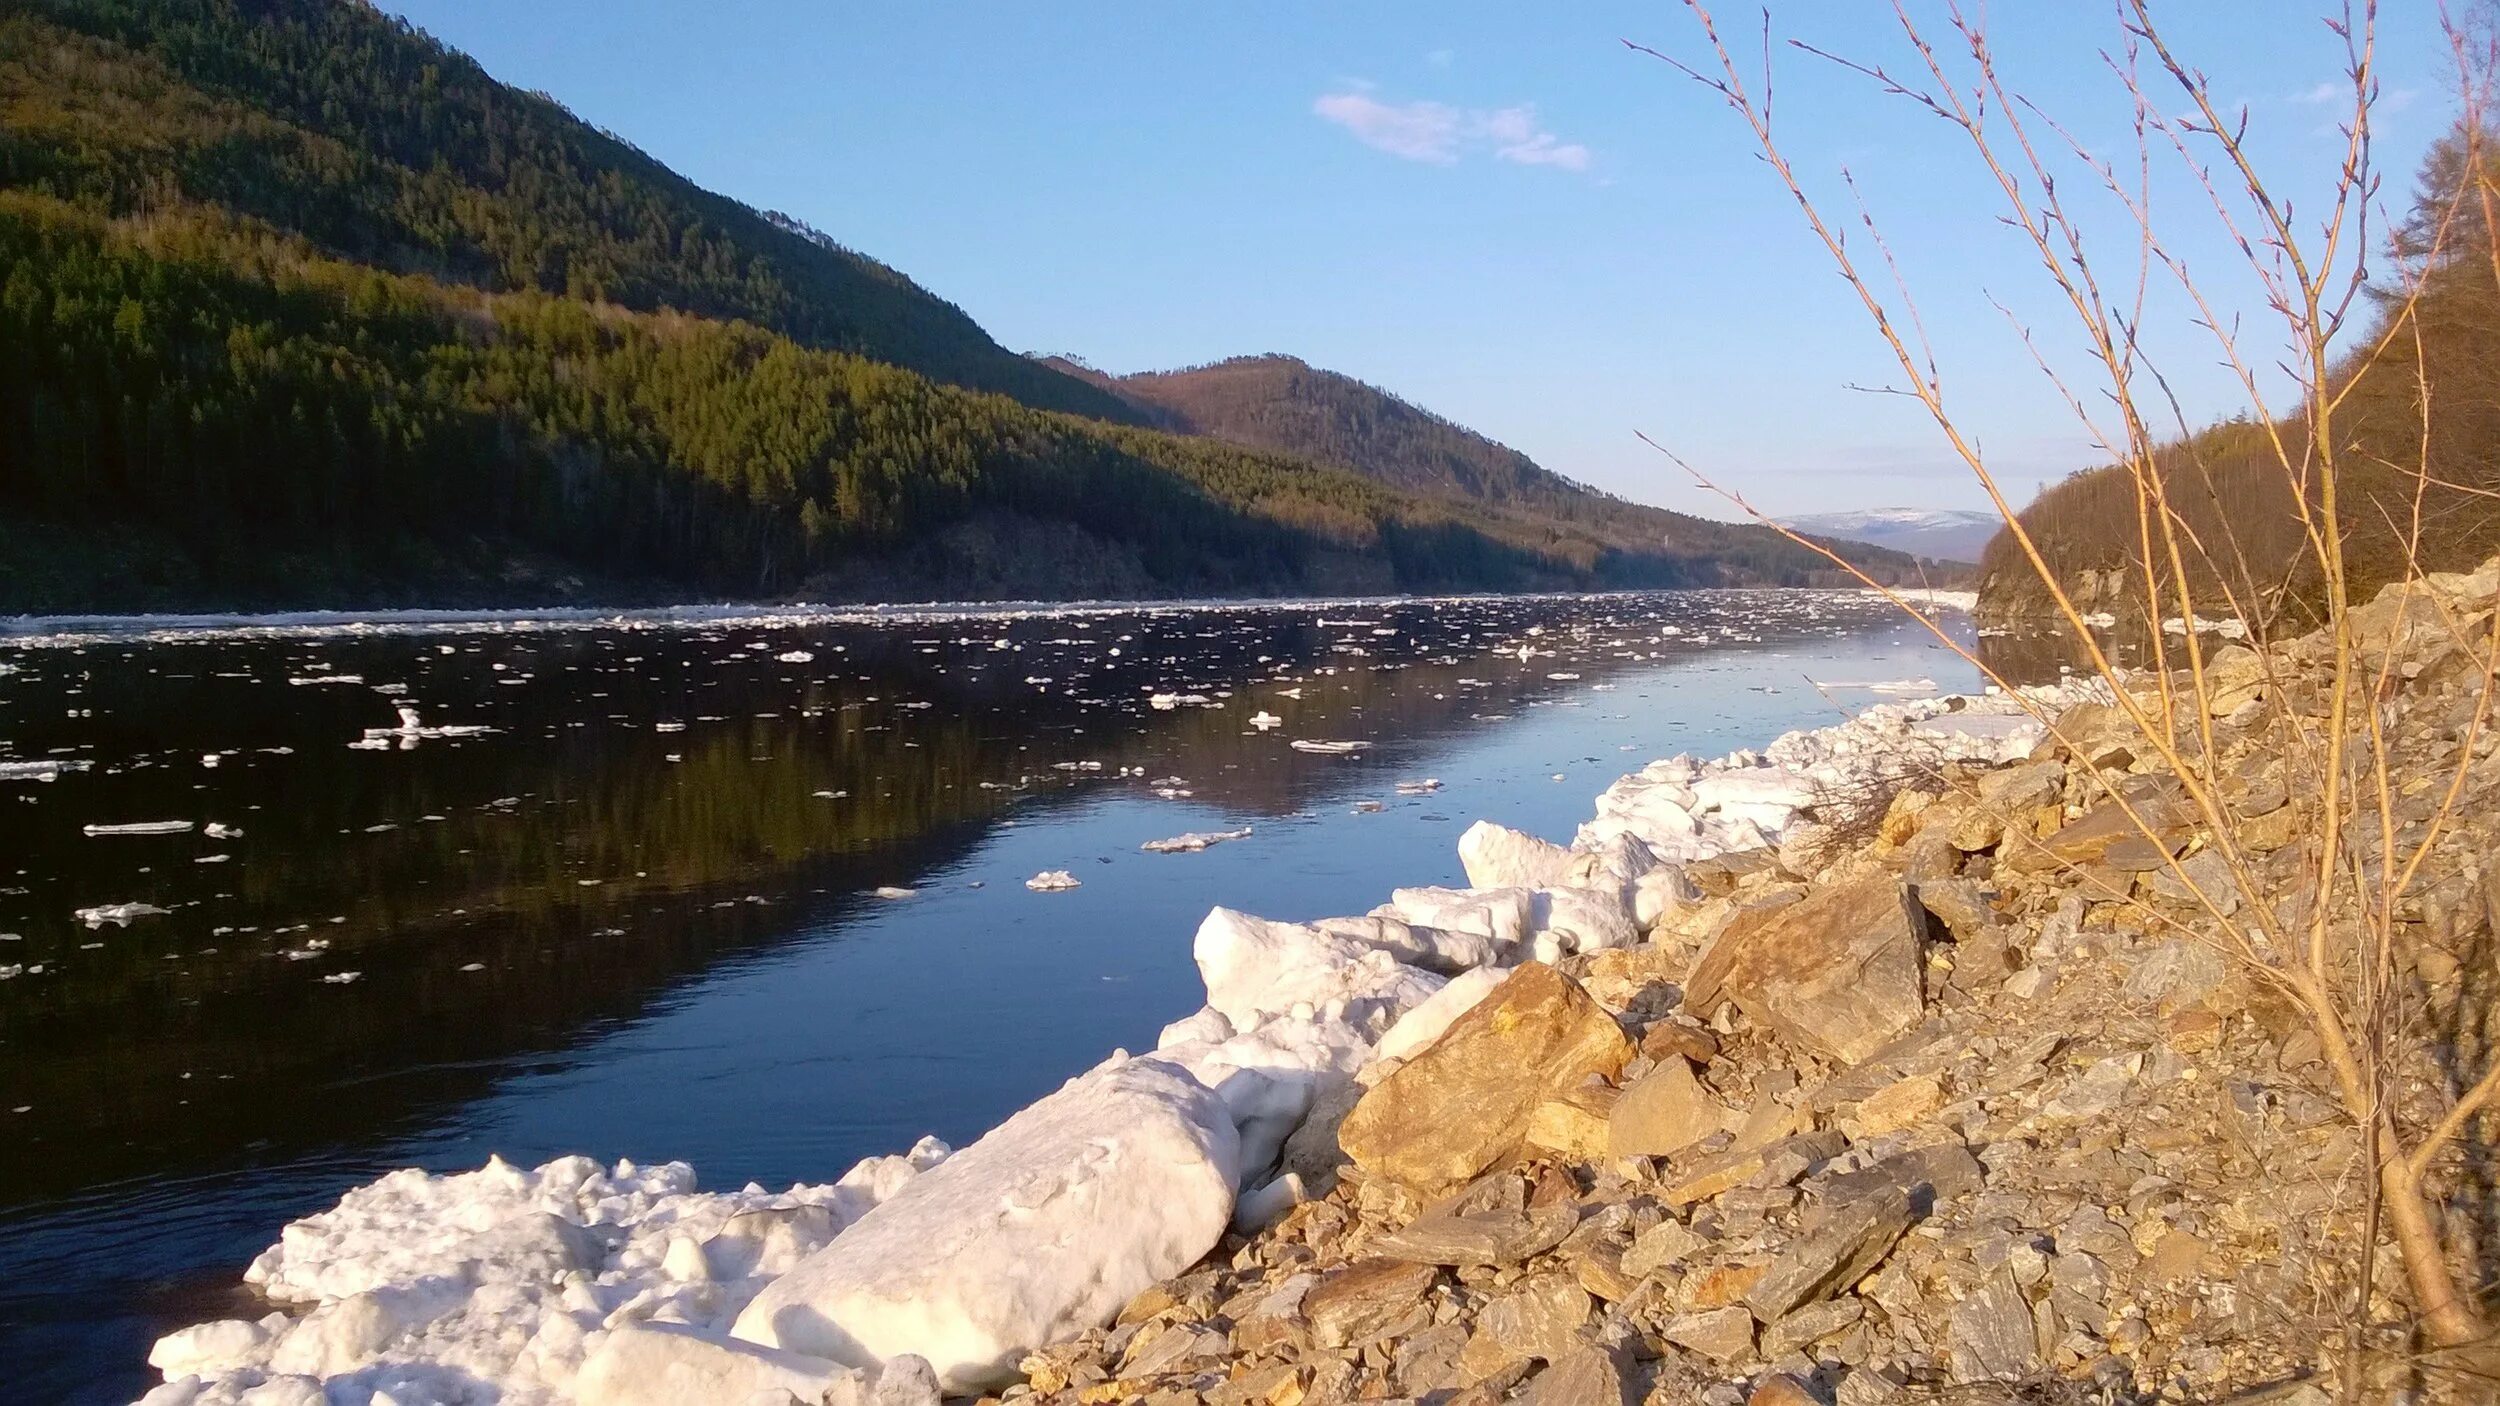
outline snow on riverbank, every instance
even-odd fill
[[[1824,805],[1914,767],[1960,758],[2007,760],[2029,752],[2041,733],[2018,698],[1998,696],[1886,702],[1842,723],[1713,760],[1668,757],[1614,783],[1568,847],[1481,822],[1460,841],[1469,888],[1399,889],[1370,913],[1292,924],[1216,908],[1193,943],[1207,1004],[1166,1028],[1152,1053],[1114,1056],[957,1154],[928,1139],[906,1156],[867,1159],[835,1183],[703,1194],[686,1165],[604,1167],[578,1156],[526,1171],[497,1162],[458,1176],[399,1171],[286,1230],[245,1276],[283,1309],[257,1319],[206,1323],[163,1338],[149,1360],[167,1375],[151,1406],[273,1402],[505,1403],[509,1406],[773,1399],[768,1389],[908,1406],[1010,1378],[1020,1351],[1104,1318],[1130,1295],[1204,1256],[1225,1230],[1266,1224],[1334,1175],[1334,1121],[1388,1059],[1419,1051],[1521,963],[1634,944],[1696,897],[1683,863],[1796,838]],[[2046,711],[2085,695],[2081,684],[2034,691]]]

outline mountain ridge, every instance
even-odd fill
[[[1770,534],[1627,510],[1510,457],[1494,467],[1519,493],[1426,492],[1295,450],[1172,430],[1150,401],[1004,350],[961,309],[801,222],[710,193],[541,95],[515,91],[413,26],[344,0],[36,0],[0,17],[0,446],[0,612],[818,596],[827,600],[1836,583],[1828,564]],[[1362,402],[1465,469],[1490,442],[1400,403]],[[1871,570],[1904,571],[1907,559],[1870,551]]]
[[[1862,510],[1793,515],[1781,520],[1787,527],[1814,535],[1883,547],[1934,560],[1967,565],[1976,563],[1987,544],[2003,526],[2001,517],[1992,510],[1875,508]]]
[[[1190,367],[1113,375],[1065,353],[1041,360],[1123,398],[1162,428],[1305,457],[1397,488],[1440,499],[1569,522],[1623,550],[1654,546],[1676,551],[1726,553],[1777,548],[1804,553],[1761,525],[1724,523],[1629,500],[1545,468],[1518,450],[1373,383],[1281,353],[1238,355]]]

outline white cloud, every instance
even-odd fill
[[[1344,127],[1366,145],[1407,160],[1449,165],[1457,160],[1466,116],[1453,107],[1433,102],[1384,103],[1363,93],[1349,92],[1321,96],[1314,104],[1313,111],[1323,119]]]
[[[1492,144],[1495,157],[1524,165],[1550,165],[1577,172],[1586,170],[1592,158],[1587,146],[1564,142],[1537,123],[1534,106],[1524,105],[1478,114],[1480,130]]]
[[[1540,124],[1534,105],[1524,104],[1496,109],[1463,109],[1427,100],[1387,102],[1351,85],[1347,90],[1321,96],[1312,105],[1316,116],[1343,127],[1365,145],[1403,159],[1447,166],[1479,154],[1522,165],[1549,166],[1575,172],[1586,172],[1594,159],[1588,146],[1563,140]]]

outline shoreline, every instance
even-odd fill
[[[1589,591],[1498,592],[1290,597],[1184,597],[1143,599],[954,601],[847,604],[808,603],[710,603],[630,608],[550,606],[544,608],[325,610],[268,612],[0,615],[0,648],[71,648],[115,642],[177,643],[235,639],[306,639],[470,633],[525,633],[638,628],[776,628],[1085,618],[1157,611],[1351,609],[1507,600],[1609,600],[1668,594],[1737,594],[1758,591],[1876,597],[1881,593],[1853,587],[1781,586],[1712,586]],[[1967,613],[1977,598],[1970,592],[1899,590],[1901,599]]]
[[[1634,875],[1523,873],[1571,852],[1481,821],[1461,844],[1471,890],[1399,890],[1370,915],[1289,925],[1217,908],[1196,938],[1209,1004],[1169,1026],[1153,1052],[1119,1052],[1042,1103],[1065,1100],[1127,1066],[1175,1069],[1212,1097],[1231,1136],[1229,1194],[1215,1230],[1250,1231],[1328,1189],[1280,1164],[1315,1106],[1346,1097],[1379,1048],[1417,1049],[1523,961],[1560,962],[1639,944],[1679,885],[1640,878],[1785,836],[1818,799],[1917,755],[1925,765],[2028,748],[2035,729],[2008,694],[1878,703],[1843,722],[1713,760],[1666,758],[1609,786],[1576,842]],[[174,1380],[147,1400],[214,1402],[284,1365],[314,1363],[361,1382],[423,1392],[430,1364],[483,1366],[457,1321],[480,1295],[531,1300],[532,1343],[501,1371],[509,1401],[591,1400],[580,1380],[599,1350],[579,1323],[563,1347],[536,1341],[552,1321],[587,1311],[558,1285],[589,1272],[609,1300],[595,1322],[686,1324],[705,1353],[747,1351],[726,1333],[753,1299],[923,1173],[956,1159],[943,1144],[927,1138],[908,1154],[867,1159],[834,1183],[706,1194],[683,1163],[608,1168],[574,1157],[526,1171],[494,1161],[476,1172],[429,1176],[409,1169],[348,1193],[332,1211],[297,1222],[251,1266],[246,1280],[302,1315],[204,1324],[167,1336],[150,1359]],[[350,1338],[386,1338],[360,1356],[333,1320],[402,1300]],[[542,1233],[501,1244],[515,1218],[538,1224]],[[544,1219],[576,1226],[547,1240]],[[465,1281],[467,1301],[435,1287]],[[428,1240],[414,1230],[459,1225]]]

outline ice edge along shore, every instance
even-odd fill
[[[896,1406],[1013,1382],[1024,1352],[1104,1321],[1136,1293],[1196,1263],[1230,1230],[1252,1231],[1327,1188],[1337,1121],[1365,1088],[1433,1041],[1520,965],[1642,943],[1662,920],[1699,901],[1683,865],[1797,839],[1817,803],[1913,765],[2018,759],[2042,732],[2021,699],[1997,694],[1889,703],[1716,760],[1670,757],[1614,782],[1567,848],[1480,820],[1459,842],[1467,888],[1402,888],[1367,915],[1286,924],[1216,907],[1192,947],[1208,999],[1139,1057],[1120,1050],[959,1152],[928,1138],[905,1154],[867,1159],[833,1183],[701,1193],[687,1164],[604,1166],[578,1155],[526,1171],[501,1162],[451,1176],[404,1169],[348,1193],[335,1208],[289,1225],[244,1275],[282,1311],[197,1325],[162,1338],[149,1359],[167,1380],[144,1399],[152,1406],[331,1401],[575,1403],[852,1399]],[[2072,683],[2031,691],[2034,707],[2053,710],[2089,692]]]

